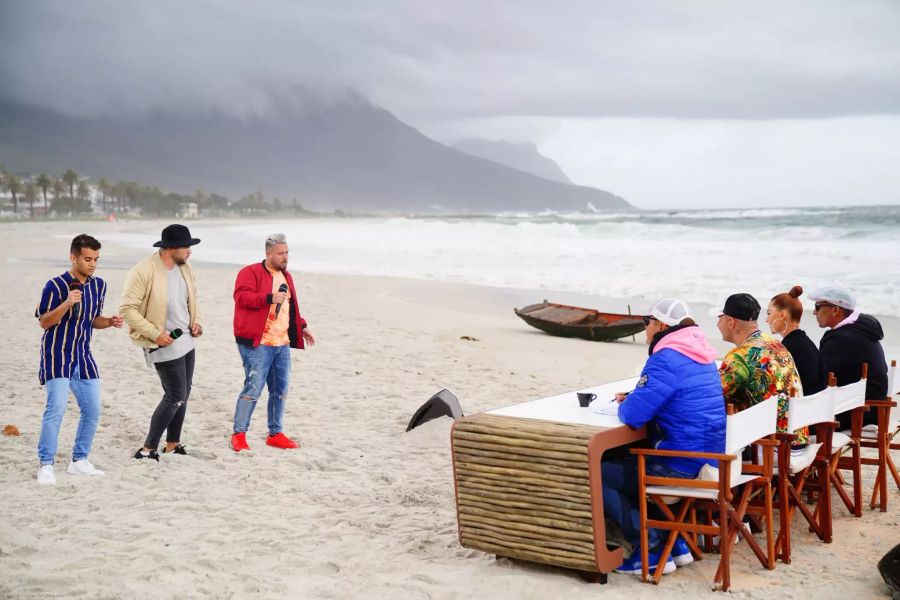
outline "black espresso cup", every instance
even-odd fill
[[[590,393],[586,393],[578,392],[577,394],[578,400],[580,407],[588,407],[591,402],[597,398],[596,394]]]

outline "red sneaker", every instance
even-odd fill
[[[236,433],[232,435],[231,442],[232,447],[235,452],[239,452],[243,450],[250,450],[249,446],[246,441],[246,434],[242,432],[243,433]]]
[[[267,436],[266,445],[284,449],[291,449],[299,447],[299,444],[282,433],[277,433],[279,434]]]

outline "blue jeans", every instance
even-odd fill
[[[238,397],[234,418],[233,433],[242,433],[248,430],[251,417],[264,386],[268,388],[268,428],[270,436],[281,432],[285,398],[288,388],[291,366],[289,345],[279,346],[267,346],[261,345],[255,348],[238,344],[238,348],[245,371],[244,387]]]
[[[638,502],[646,500],[638,498],[638,481],[637,458],[631,455],[621,461],[601,461],[601,474],[604,510],[605,517],[613,519],[620,524],[626,539],[636,547],[640,546],[640,515]],[[693,479],[694,475],[673,470],[658,462],[648,458],[647,463],[647,475],[666,477],[675,477]],[[648,534],[649,549],[655,549],[666,537],[655,529],[649,529]],[[655,507],[651,504],[649,508],[652,515],[655,511]]]
[[[80,419],[77,427],[72,457],[73,461],[86,459],[91,449],[93,439],[98,425],[100,414],[100,379],[81,379],[78,366],[74,366],[71,378],[55,378],[46,382],[47,402],[42,421],[38,452],[41,465],[52,465],[57,450],[59,430],[67,407],[69,389],[73,392],[80,410]]]

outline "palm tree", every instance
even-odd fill
[[[14,206],[14,213],[17,213],[18,194],[22,189],[20,180],[13,174],[9,173],[5,176],[5,180],[4,184],[7,190],[12,194]]]
[[[78,176],[76,172],[72,169],[68,169],[63,173],[62,179],[68,187],[69,191],[69,196],[72,201],[75,197],[75,184],[78,180]]]
[[[25,187],[24,191],[24,195],[25,199],[29,202],[30,210],[30,218],[34,219],[34,203],[38,196],[38,189],[36,185],[32,182],[28,182]]]
[[[66,192],[66,187],[62,180],[58,179],[54,179],[51,185],[51,190],[53,194],[54,198],[54,210],[59,210],[57,207],[61,204],[61,200]]]
[[[47,200],[47,191],[50,187],[52,183],[51,179],[48,175],[41,173],[35,180],[36,185],[41,189],[43,197],[45,211],[49,213],[49,208]]]
[[[128,207],[131,211],[138,206],[139,186],[136,182],[128,181],[123,181],[118,184],[121,186],[121,198],[123,202],[123,209],[125,200],[127,200]]]
[[[99,181],[97,186],[102,196],[102,202],[103,212],[106,213],[107,201],[107,197],[111,190],[111,185],[105,177],[101,177]]]
[[[78,182],[77,191],[77,196],[80,204],[79,208],[79,212],[91,212],[90,194],[90,190],[86,182],[83,180]]]
[[[116,208],[118,212],[123,212],[124,182],[121,181],[113,185],[112,192]]]

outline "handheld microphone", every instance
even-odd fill
[[[81,303],[77,303],[72,306],[72,318],[76,320],[80,319],[81,311]],[[83,284],[78,281],[72,281],[68,286],[69,291],[83,291]]]
[[[183,332],[180,328],[176,328],[171,331],[169,335],[173,340],[177,339],[182,336]]]
[[[288,286],[284,283],[279,286],[279,292],[284,293],[288,292]],[[277,319],[283,303],[280,303],[276,305],[275,312],[275,318]]]

